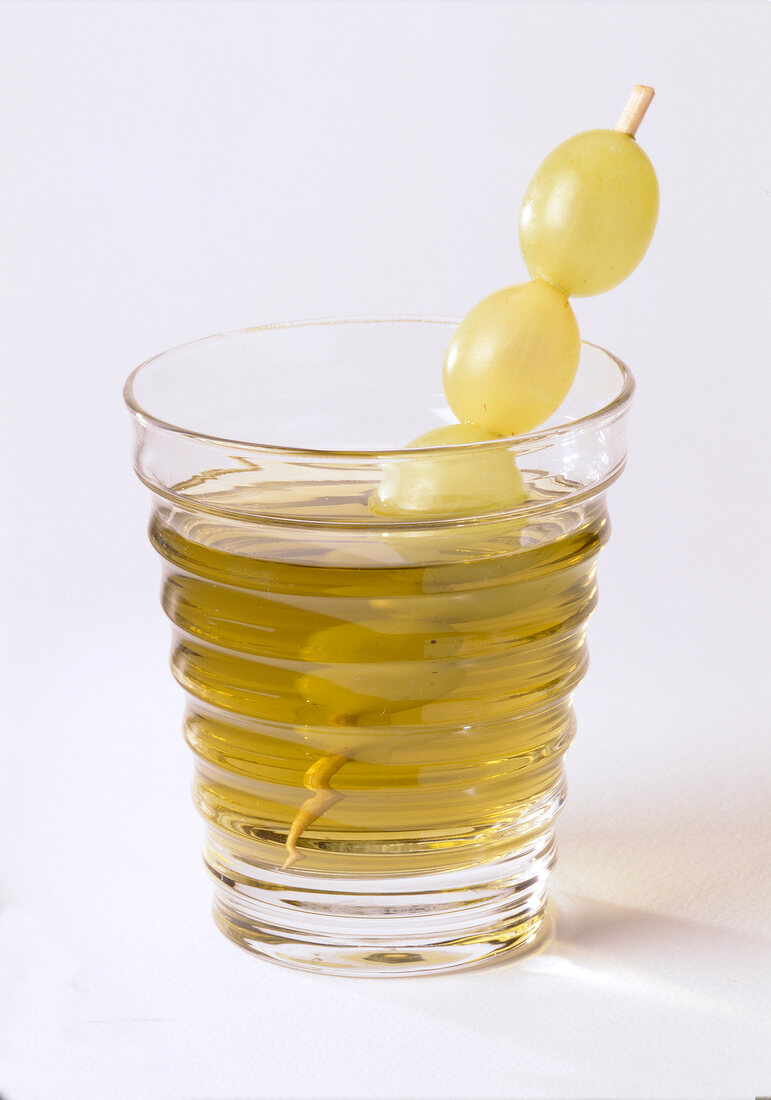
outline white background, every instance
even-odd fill
[[[254,1098],[439,1097],[455,1098],[746,1097],[771,1090],[771,1061],[760,1040],[768,1019],[768,668],[769,292],[768,5],[748,3],[60,3],[0,4],[0,294],[3,419],[3,658],[0,886],[0,1092],[4,1100],[250,1100]],[[577,697],[579,736],[567,759],[571,793],[559,827],[561,860],[554,878],[556,937],[547,953],[495,969],[428,980],[348,981],[285,971],[246,956],[214,931],[199,853],[200,827],[189,801],[191,762],[178,732],[183,700],[166,669],[167,625],[157,605],[159,570],[143,531],[150,500],[129,469],[129,424],[119,398],[124,375],[147,355],[207,333],[292,317],[402,313],[460,315],[487,291],[525,277],[514,234],[519,199],[536,165],[557,142],[580,129],[613,125],[633,83],[652,83],[658,94],[638,137],[658,169],[663,200],[656,239],[642,267],[615,292],[574,303],[583,334],[625,358],[639,378],[627,473],[610,495],[615,533],[600,565],[602,604],[589,629],[593,666]]]

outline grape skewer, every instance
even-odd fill
[[[640,262],[652,238],[658,212],[658,185],[652,165],[636,141],[636,133],[655,92],[649,86],[635,86],[614,130],[589,130],[568,139],[549,154],[531,179],[520,210],[519,241],[531,281],[493,292],[472,308],[458,325],[444,360],[445,397],[461,424],[442,427],[415,439],[410,447],[468,444],[531,431],[557,411],[572,386],[580,356],[580,333],[568,297],[594,295],[620,284]],[[454,455],[431,454],[388,467],[369,505],[379,515],[462,514],[520,503],[527,496],[522,478],[509,451],[468,450]],[[435,679],[427,692],[418,655],[409,651],[409,638],[391,639],[392,654],[380,651],[390,643],[361,624],[347,624],[318,633],[305,657],[328,665],[326,675],[301,677],[308,703],[333,708],[333,725],[356,725],[384,689],[380,679],[408,657],[415,682],[389,686],[397,691],[387,709],[394,710],[394,700],[410,686],[417,701],[440,697],[444,686]],[[345,796],[330,786],[331,778],[364,747],[351,743],[338,753],[321,756],[306,772],[302,783],[312,794],[298,809],[287,836],[285,869],[304,857],[296,845],[303,831]],[[373,683],[362,693],[360,672],[345,673],[347,662],[365,660],[369,648]]]

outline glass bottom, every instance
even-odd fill
[[[266,959],[293,968],[341,976],[396,977],[452,971],[484,965],[535,949],[544,941],[549,923],[546,919],[546,883],[556,852],[551,829],[499,860],[449,872],[401,877],[349,878],[285,871],[248,864],[231,857],[226,871],[223,847],[210,836],[205,861],[216,882],[213,916],[220,930],[238,945]]]

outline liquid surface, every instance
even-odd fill
[[[570,694],[586,669],[585,625],[596,599],[595,557],[608,536],[607,518],[601,497],[522,524],[479,524],[408,536],[359,528],[346,533],[346,545],[330,541],[324,528],[308,529],[296,540],[278,525],[234,521],[157,500],[150,527],[151,541],[165,560],[162,604],[174,625],[172,669],[188,695],[185,735],[197,758],[194,797],[201,813],[238,858],[275,868],[292,862],[303,873],[398,875],[495,859],[549,827],[562,799],[562,756],[574,733]],[[224,483],[220,496],[229,507],[241,491]]]

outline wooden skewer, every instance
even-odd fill
[[[345,795],[331,787],[330,781],[345,763],[349,763],[356,749],[356,744],[343,748],[340,754],[324,754],[304,773],[303,784],[311,793],[311,797],[305,800],[297,810],[285,842],[287,855],[281,869],[285,870],[306,857],[297,849],[297,842],[305,830],[342,799]],[[351,726],[356,724],[357,715],[343,714],[333,717],[333,724],[337,726]]]
[[[295,816],[286,840],[287,857],[281,869],[285,870],[305,857],[298,851],[296,842],[305,830],[343,798],[344,794],[331,788],[330,780],[341,767],[350,760],[348,756],[328,754],[322,757],[306,771],[303,781],[305,787],[314,794],[304,801]]]
[[[634,137],[653,98],[655,93],[653,88],[645,85],[636,85],[633,90],[615,127],[617,131],[626,133]]]

